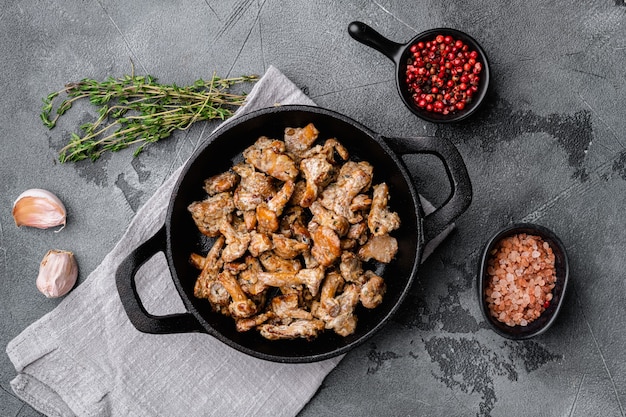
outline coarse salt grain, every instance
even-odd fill
[[[491,315],[498,320],[510,326],[526,326],[540,316],[553,297],[551,290],[554,288],[556,279],[555,264],[555,257],[550,245],[538,236],[521,233],[502,239],[490,253],[487,270],[488,278],[488,286],[485,292],[486,301]]]

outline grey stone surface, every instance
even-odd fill
[[[149,73],[168,83],[187,84],[200,77],[262,74],[270,64],[280,69],[320,105],[344,113],[383,135],[406,136],[431,135],[450,138],[463,155],[474,185],[472,207],[458,220],[456,231],[420,269],[418,279],[396,318],[369,342],[351,352],[329,376],[300,416],[550,416],[624,416],[626,397],[626,364],[623,354],[626,337],[626,287],[624,283],[626,234],[626,121],[622,104],[626,98],[626,7],[621,0],[566,2],[430,1],[369,1],[323,2],[263,0],[162,2],[109,0],[52,2],[9,0],[0,9],[1,138],[0,167],[0,345],[4,346],[28,325],[55,307],[60,300],[45,299],[34,286],[38,265],[48,248],[74,250],[80,264],[79,284],[116,244],[136,211],[154,191],[187,157],[217,124],[205,122],[152,146],[136,159],[129,150],[105,156],[95,163],[59,164],[56,153],[71,132],[94,115],[88,106],[76,106],[53,131],[46,130],[38,119],[42,97],[86,76],[98,79],[130,73],[132,60],[136,73]],[[570,288],[561,316],[549,333],[525,342],[506,341],[489,330],[480,315],[474,289],[478,255],[487,238],[505,225],[520,221],[536,222],[555,230],[569,250],[571,271]],[[424,29],[452,26],[472,34],[488,52],[493,72],[493,88],[483,111],[463,125],[436,125],[421,121],[404,108],[395,90],[393,64],[381,54],[353,41],[346,31],[351,20],[363,20],[393,40],[404,43]],[[69,224],[61,233],[15,227],[10,213],[13,200],[27,188],[46,188],[56,193],[67,205]],[[5,354],[0,355],[0,416],[35,416],[39,414],[13,396],[9,383],[16,373]],[[441,199],[439,166],[409,157],[419,190],[433,200]]]

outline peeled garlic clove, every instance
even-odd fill
[[[64,205],[59,198],[47,190],[39,189],[29,189],[22,193],[15,201],[13,207],[13,216],[17,226],[26,226],[44,229],[62,225],[64,227],[66,223],[66,210]]]
[[[41,262],[38,276],[36,281],[36,285],[39,291],[49,298],[53,298],[60,297],[68,293],[72,289],[76,282],[78,274],[78,266],[75,258],[72,252],[59,250],[49,250]]]

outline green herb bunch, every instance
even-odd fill
[[[132,74],[117,79],[110,77],[103,82],[87,78],[75,83],[67,84],[64,89],[50,94],[45,98],[40,117],[46,127],[53,129],[59,118],[69,110],[76,101],[87,98],[91,104],[99,107],[97,120],[80,126],[83,135],[72,133],[68,144],[59,151],[59,160],[63,163],[69,161],[73,162],[88,159],[95,161],[106,151],[118,151],[137,144],[134,155],[139,155],[146,145],[168,137],[176,130],[186,130],[195,122],[204,120],[219,119],[224,120],[233,115],[236,108],[243,105],[246,97],[245,93],[236,94],[229,91],[234,84],[256,81],[257,76],[245,76],[234,78],[221,78],[214,75],[210,80],[199,79],[190,86],[180,87],[174,84],[167,85],[158,83],[156,78],[149,75],[139,76]],[[62,96],[62,101],[57,105]]]

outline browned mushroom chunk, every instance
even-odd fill
[[[372,198],[367,194],[357,194],[352,200],[350,206],[350,210],[355,211],[366,211],[370,209],[372,202]]]
[[[324,156],[318,155],[313,157],[303,159],[300,163],[300,169],[306,181],[306,184],[304,192],[299,201],[299,205],[303,207],[308,207],[316,200],[321,189],[328,184],[334,175],[334,167]]]
[[[292,259],[296,257],[304,252],[308,250],[309,246],[307,243],[304,243],[297,240],[286,237],[281,234],[272,234],[272,239],[274,252],[279,256],[285,259]]]
[[[374,259],[380,262],[387,263],[391,262],[397,253],[398,247],[397,240],[393,237],[389,235],[383,235],[381,236],[372,236],[359,250],[358,255],[362,260],[367,261]]]
[[[222,271],[218,276],[218,280],[229,294],[232,300],[228,307],[229,311],[233,317],[240,318],[250,317],[257,312],[257,306],[249,299],[241,288],[235,277],[230,273],[226,271]]]
[[[373,194],[371,208],[367,219],[370,232],[377,236],[388,234],[392,231],[397,229],[400,225],[400,219],[398,214],[389,210],[387,206],[389,197],[388,187],[384,182],[373,187]]]
[[[354,310],[359,300],[359,293],[360,295],[359,285],[351,283],[345,286],[343,292],[335,298],[339,305],[339,313],[330,320],[326,322],[325,327],[328,329],[333,329],[338,335],[345,336],[352,334],[356,330],[357,318],[354,314]]]
[[[352,252],[344,251],[341,256],[341,261],[339,266],[340,272],[342,276],[346,281],[351,282],[356,282],[360,283],[362,280],[363,272],[362,263],[360,259]]]
[[[311,253],[316,260],[323,266],[330,266],[341,254],[340,239],[334,230],[325,226],[318,226],[311,234],[313,242],[313,245],[311,249]]]
[[[187,207],[196,225],[201,233],[210,237],[215,237],[219,236],[220,232],[219,228],[221,223],[225,221],[229,223],[232,219],[232,213],[235,207],[231,193],[226,192],[217,194],[202,201],[192,203]]]
[[[208,194],[210,196],[223,192],[233,191],[239,182],[239,175],[232,171],[227,171],[220,174],[213,176],[209,178],[204,181],[204,189]]]
[[[324,329],[324,322],[316,319],[309,320],[303,319],[298,319],[286,324],[261,324],[258,328],[262,336],[270,340],[290,339],[303,338],[309,340],[316,338],[320,332]]]
[[[339,290],[344,283],[344,280],[339,273],[332,271],[327,274],[320,290],[320,300],[313,303],[311,310],[314,316],[326,322],[330,321],[337,317],[341,311],[341,306],[335,297],[336,292]]]
[[[306,225],[305,210],[299,206],[290,206],[285,211],[281,219],[281,223],[278,232],[286,237],[298,240],[300,242],[310,245],[311,241],[310,242],[311,237]]]
[[[302,128],[298,127],[298,128],[289,127],[284,130],[284,139],[286,151],[297,159],[308,149],[309,149],[318,138],[319,132],[312,122]]]
[[[310,210],[314,216],[310,221],[319,225],[327,227],[335,231],[339,237],[345,236],[349,230],[350,224],[346,217],[340,215],[331,210],[327,209],[318,202],[311,203]]]
[[[236,327],[237,331],[241,332],[245,332],[253,329],[271,319],[275,317],[274,313],[270,311],[266,311],[266,312],[258,314],[254,316],[246,318],[240,318],[236,319]]]
[[[383,297],[386,291],[386,286],[384,280],[373,272],[368,270],[364,275],[366,282],[362,285],[360,293],[360,301],[363,306],[369,309],[375,308],[382,303]]]
[[[224,221],[220,225],[220,231],[226,240],[226,246],[222,253],[222,257],[225,262],[231,262],[243,256],[248,248],[251,238],[249,233],[242,233],[236,230],[231,223]]]
[[[274,313],[276,317],[282,318],[303,319],[307,319],[309,320],[313,318],[312,313],[300,307],[300,305],[297,292],[274,297],[271,302],[271,311]]]
[[[294,190],[295,184],[293,181],[286,181],[279,191],[267,202],[262,202],[256,207],[257,225],[257,230],[262,233],[271,233],[279,229],[279,219]]]
[[[251,256],[246,256],[245,261],[246,269],[240,272],[238,276],[238,281],[242,288],[242,290],[248,294],[254,295],[249,289],[257,283],[258,279],[257,280],[258,273],[263,271],[262,267],[257,257]]]
[[[233,169],[241,178],[240,182],[234,192],[233,198],[235,207],[242,212],[254,211],[258,205],[275,194],[274,179],[261,172],[256,171],[252,164],[241,163],[234,166]]]
[[[355,223],[361,220],[361,217],[350,209],[352,201],[359,193],[370,185],[372,179],[373,167],[368,163],[363,161],[359,162],[347,161],[341,168],[337,180],[326,187],[322,193],[320,201],[323,206],[346,218],[351,223]]]
[[[349,239],[354,239],[359,246],[365,244],[368,238],[368,228],[366,223],[367,222],[364,221],[351,225],[346,236]]]
[[[314,157],[319,156],[323,157],[330,163],[334,165],[337,164],[337,159],[335,158],[335,154],[339,155],[340,159],[344,161],[347,161],[349,157],[349,153],[345,147],[339,142],[334,138],[330,138],[325,141],[323,145],[317,145],[308,150],[302,155],[302,159]]]
[[[259,170],[269,175],[282,181],[286,181],[295,180],[299,172],[295,163],[286,153],[285,143],[281,141],[272,139],[262,136],[251,146],[243,151],[243,155],[246,161]]]
[[[301,261],[297,259],[286,259],[279,256],[273,251],[266,251],[259,256],[259,260],[266,271],[271,272],[285,272],[294,273],[302,269]]]
[[[223,265],[223,261],[221,258],[221,252],[225,245],[225,238],[220,235],[215,241],[206,256],[201,260],[192,254],[192,263],[197,267],[201,267],[201,271],[196,281],[194,289],[194,296],[201,298],[208,298],[209,284],[210,282],[215,280]]]
[[[250,290],[252,294],[261,292],[268,287],[275,287],[279,288],[288,287],[292,287],[304,284],[314,297],[317,293],[324,276],[324,270],[322,266],[311,269],[302,269],[296,272],[259,272],[257,275],[257,283]]]
[[[250,233],[250,242],[248,248],[248,250],[252,256],[257,257],[262,253],[269,250],[273,248],[273,244],[271,238],[267,234],[256,232],[258,231],[254,230]]]
[[[196,281],[194,287],[194,295],[199,298],[208,299],[214,311],[220,312],[224,314],[228,314],[229,295],[217,278],[220,271],[223,266],[223,261],[221,258],[221,252],[225,245],[225,238],[221,235],[215,242],[202,263],[203,267],[201,272]]]

